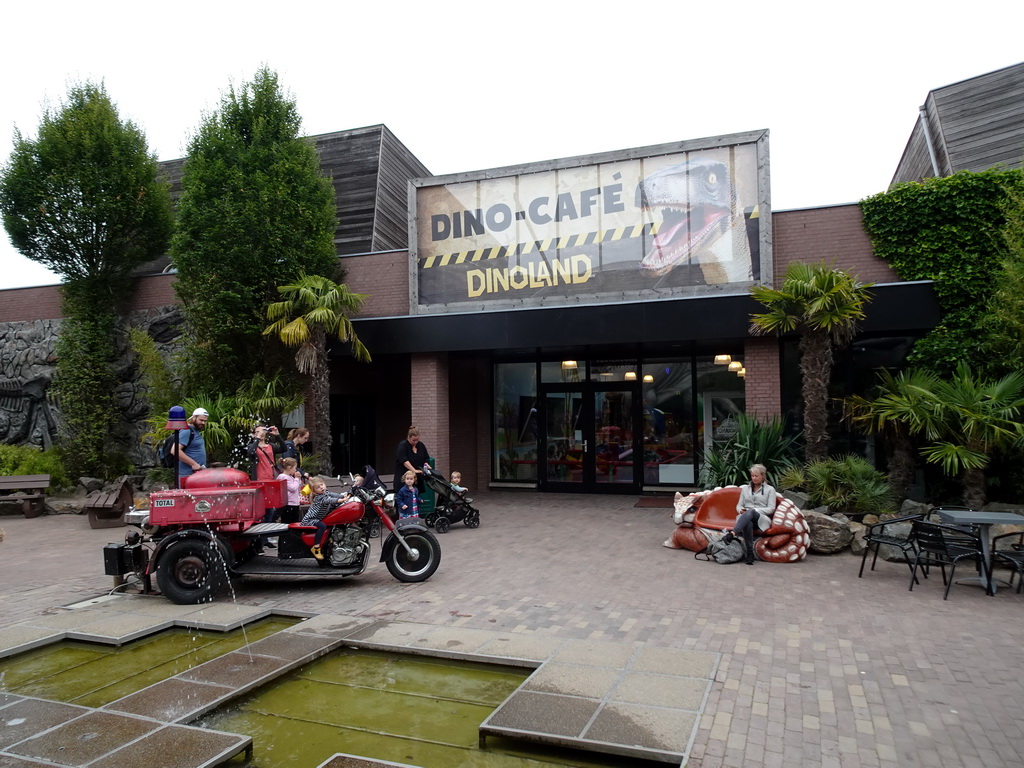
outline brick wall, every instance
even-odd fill
[[[179,303],[174,291],[175,275],[171,274],[158,274],[139,278],[136,282],[134,291],[130,299],[128,310],[133,311],[171,305]]]
[[[62,318],[60,285],[10,289],[0,291],[0,322],[18,322]],[[126,312],[130,312],[173,304],[178,302],[173,290],[174,276],[169,273],[142,277],[136,280],[133,291],[128,298],[127,306],[119,308]]]
[[[19,322],[54,319],[62,318],[61,306],[61,295],[58,285],[10,289],[0,292],[0,322]]]
[[[791,262],[798,261],[814,263],[823,260],[830,266],[834,263],[837,267],[849,272],[863,282],[881,283],[896,282],[900,280],[887,263],[873,255],[870,241],[863,227],[860,207],[854,203],[846,205],[778,212],[772,213],[774,266],[774,285],[779,287]]]
[[[768,417],[781,414],[781,390],[780,363],[778,341],[775,337],[758,337],[745,339],[743,362],[746,368],[745,385],[745,412],[751,415]]]
[[[343,258],[340,263],[346,272],[345,282],[353,292],[370,295],[358,317],[377,317],[400,316],[409,314],[409,278],[408,251],[402,250]]]
[[[448,357],[446,353],[434,354],[414,354],[411,360],[411,394],[412,424],[417,427],[439,469],[447,474],[451,459],[449,436],[449,374]]]

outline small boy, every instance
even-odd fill
[[[452,471],[451,476],[450,483],[454,491],[463,494],[468,493],[468,488],[461,486],[462,478],[461,473],[457,471]]]
[[[277,510],[276,515],[280,522],[288,524],[298,522],[300,510],[300,491],[303,484],[302,476],[298,468],[298,461],[294,458],[287,458],[280,460],[283,470],[276,478],[280,480],[286,480],[286,498],[287,504]]]
[[[418,517],[418,512],[419,498],[416,486],[416,473],[410,470],[405,473],[402,478],[405,484],[397,493],[395,499],[395,505],[401,519],[412,517]]]
[[[320,477],[314,477],[310,479],[310,484],[313,495],[312,503],[302,520],[302,525],[315,525],[317,532],[315,536],[315,543],[310,551],[317,560],[323,560],[322,548],[326,540],[328,530],[322,520],[329,512],[347,499],[349,494],[328,492],[325,481]]]

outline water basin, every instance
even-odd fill
[[[550,766],[623,766],[623,758],[529,744],[502,738],[488,738],[486,749],[479,749],[479,724],[524,681],[530,672],[521,668],[366,650],[342,649],[286,675],[196,723],[200,726],[250,735],[255,743],[255,755],[248,768],[275,768],[287,766],[318,766],[337,752],[427,768],[520,768]],[[630,766],[665,765],[631,760]]]
[[[227,633],[194,629],[174,628],[116,647],[77,641],[63,641],[0,661],[0,691],[92,707],[99,707],[235,650],[244,649],[247,641],[251,643],[297,623],[296,619],[274,616]]]

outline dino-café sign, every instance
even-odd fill
[[[770,229],[767,172],[767,130],[662,146],[458,175],[413,180],[411,237],[417,312],[426,313],[642,300],[696,295],[714,291],[736,293],[769,276]]]

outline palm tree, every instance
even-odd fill
[[[350,343],[353,356],[359,361],[370,362],[369,352],[358,338],[348,316],[357,312],[367,296],[351,292],[348,287],[321,276],[301,274],[293,283],[277,287],[284,300],[268,305],[267,317],[271,322],[263,331],[264,335],[276,335],[285,345],[298,348],[295,358],[297,371],[311,377],[313,407],[316,418],[309,426],[312,441],[321,457],[321,466],[328,475],[332,470],[330,456],[331,436],[329,406],[329,374],[327,348],[327,341],[330,336]]]
[[[1024,424],[1020,419],[1024,406],[1024,374],[1014,372],[996,380],[983,379],[976,375],[962,360],[951,380],[938,380],[931,394],[933,399],[918,415],[923,425],[924,434],[934,443],[922,450],[922,454],[929,463],[940,464],[947,475],[963,474],[964,504],[977,510],[986,502],[984,471],[994,453],[1015,446],[1020,446],[1024,440]]]
[[[780,290],[765,286],[754,286],[750,294],[768,310],[764,313],[752,315],[750,331],[753,335],[796,332],[800,334],[799,342],[805,429],[805,458],[808,463],[825,459],[828,453],[827,408],[829,386],[833,361],[833,349],[848,344],[855,334],[858,321],[865,317],[864,306],[870,299],[869,284],[862,284],[844,271],[826,266],[824,262],[814,265],[794,261],[789,267]]]
[[[850,423],[868,433],[883,433],[887,438],[889,481],[896,501],[904,499],[915,469],[915,447],[914,436],[923,432],[929,417],[931,401],[939,380],[933,373],[917,369],[908,369],[894,376],[883,368],[879,373],[879,381],[870,397],[854,396],[844,400],[844,416]]]

